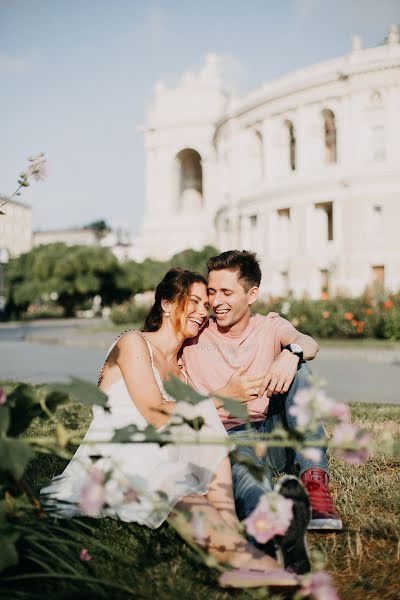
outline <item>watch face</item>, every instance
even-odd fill
[[[293,353],[303,353],[302,347],[295,343],[291,343],[293,344],[290,344],[290,348]]]

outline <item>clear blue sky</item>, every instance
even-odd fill
[[[102,217],[112,224],[136,231],[140,229],[144,203],[144,152],[142,135],[135,130],[145,119],[145,113],[156,82],[161,79],[173,86],[183,71],[199,67],[206,53],[212,51],[223,56],[228,80],[236,83],[237,92],[244,93],[278,75],[346,53],[350,50],[352,33],[361,34],[365,46],[373,46],[382,41],[390,23],[400,23],[400,0],[207,0],[159,0],[0,0],[0,193],[11,194],[28,155],[44,151],[49,158],[51,173],[48,179],[25,190],[20,199],[32,205],[34,227],[42,229],[80,225]]]

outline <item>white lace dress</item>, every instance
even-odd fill
[[[135,443],[82,444],[62,474],[57,477],[46,487],[41,490],[47,504],[61,516],[68,517],[81,514],[80,503],[84,485],[88,494],[88,473],[95,457],[96,470],[103,474],[108,503],[92,517],[111,516],[129,522],[137,522],[156,529],[166,519],[176,503],[185,496],[192,494],[206,494],[210,482],[220,463],[233,447],[215,444],[167,444],[161,447],[155,443]],[[99,406],[93,406],[93,419],[83,441],[111,440],[115,430],[133,424],[143,430],[148,424],[131,399],[122,377],[107,389],[109,413]],[[174,412],[189,419],[200,415],[206,422],[198,432],[184,423],[174,428],[174,439],[189,441],[227,440],[227,434],[220,420],[212,400],[206,399],[195,406],[179,401]],[[175,401],[166,392],[159,373],[154,364],[151,346],[144,335],[148,346],[154,375],[165,402]],[[108,351],[106,359],[117,342],[121,335]],[[93,481],[93,494],[97,485]],[[108,476],[113,469],[113,476]]]

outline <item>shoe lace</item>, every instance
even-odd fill
[[[324,480],[319,474],[315,474],[313,479],[309,479],[306,483],[307,491],[309,492],[309,496],[312,508],[315,510],[329,512],[335,512],[335,510],[328,486]],[[310,476],[313,477],[313,474]]]

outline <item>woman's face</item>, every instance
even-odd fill
[[[195,337],[207,321],[209,316],[209,308],[210,308],[206,286],[201,282],[196,282],[191,285],[187,305],[180,318],[180,329],[181,333],[185,339]]]

